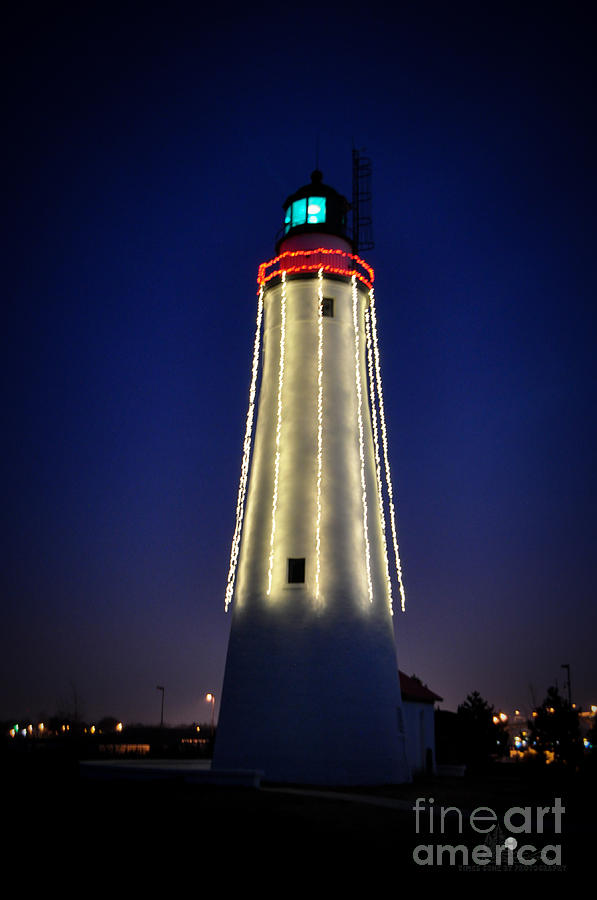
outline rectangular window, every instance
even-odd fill
[[[330,297],[323,297],[322,308],[322,315],[325,317],[333,317],[334,313],[334,298]]]
[[[305,579],[305,558],[294,558],[296,559],[288,558],[288,583],[304,583]]]

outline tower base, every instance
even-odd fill
[[[333,786],[396,784],[412,780],[406,755],[398,672],[393,636],[385,623],[366,610],[332,623],[325,614],[315,618],[302,614],[299,608],[262,609],[259,614],[253,605],[250,612],[236,608],[230,639],[212,769],[261,770],[264,781]]]

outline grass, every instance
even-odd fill
[[[422,778],[408,785],[325,790],[314,786],[314,793],[265,784],[259,789],[188,784],[182,781],[99,781],[81,778],[76,759],[13,759],[2,767],[4,807],[12,826],[4,852],[24,851],[51,864],[71,854],[133,873],[173,871],[188,879],[210,861],[212,854],[231,853],[235,865],[246,871],[266,861],[271,875],[272,860],[299,872],[358,872],[393,873],[403,869],[428,872],[413,862],[413,849],[420,843],[464,843],[471,848],[485,839],[466,826],[466,812],[481,806],[494,810],[499,817],[511,806],[551,807],[558,796],[566,808],[561,835],[556,836],[563,846],[563,862],[567,871],[589,870],[595,837],[595,772],[571,773],[550,767],[535,768],[519,764],[499,764],[461,778]],[[423,826],[417,835],[412,807],[418,797],[434,801],[434,808],[452,805],[463,811],[465,826],[461,835],[455,814],[447,818],[443,837]],[[533,835],[521,836],[520,842],[533,842]]]

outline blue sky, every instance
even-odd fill
[[[583,5],[569,4],[558,12],[536,4],[399,4],[270,6],[226,16],[195,3],[22,6],[3,27],[5,114],[5,222],[4,475],[2,596],[6,622],[0,717],[46,714],[71,705],[75,692],[89,719],[112,714],[126,721],[157,721],[161,697],[154,685],[166,685],[165,716],[172,724],[210,718],[204,694],[221,688],[229,625],[224,600],[249,387],[258,264],[273,255],[285,197],[309,180],[317,155],[326,182],[350,196],[352,145],[365,148],[373,163],[374,265],[388,428],[408,609],[395,620],[400,668],[425,680],[451,710],[475,689],[499,708],[530,708],[570,663],[573,698],[584,705],[597,702],[595,651],[595,351],[595,153],[593,27]]]

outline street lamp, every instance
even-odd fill
[[[163,723],[164,701],[164,692],[165,690],[163,686],[157,685],[156,688],[157,690],[161,691],[162,695],[161,702],[161,719],[160,723],[161,727],[163,727]]]
[[[214,729],[214,724],[215,702],[215,695],[210,692],[205,695],[205,700],[212,705],[211,716],[211,729],[213,735]]]

